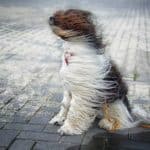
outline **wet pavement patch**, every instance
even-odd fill
[[[80,146],[80,150],[149,150],[150,148],[150,131],[146,132],[144,132],[129,134],[124,134],[108,133],[103,133],[97,134],[92,137],[90,142],[86,145],[82,145]],[[68,150],[75,150],[77,147],[74,146],[67,149]]]

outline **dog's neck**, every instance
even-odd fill
[[[68,52],[73,53],[76,55],[97,55],[99,50],[93,47],[92,44],[87,43],[89,42],[85,42],[79,41],[81,42],[77,41],[79,42],[71,41],[65,41],[65,43],[63,45],[64,52]]]

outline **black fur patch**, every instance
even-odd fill
[[[125,83],[122,78],[122,76],[116,66],[113,62],[111,62],[112,66],[110,71],[104,79],[104,80],[109,81],[114,81],[111,83],[113,83],[112,87],[110,89],[106,89],[105,92],[109,94],[108,95],[106,101],[106,102],[110,103],[115,101],[119,99],[119,100],[123,100],[123,102],[126,106],[129,112],[130,111],[131,111],[130,105],[127,98],[128,89],[126,84]]]

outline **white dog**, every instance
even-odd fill
[[[121,76],[119,72],[112,61],[103,54],[102,50],[104,46],[102,39],[102,35],[98,36],[96,32],[95,26],[93,22],[91,13],[86,11],[73,9],[70,9],[65,11],[58,11],[50,18],[49,23],[54,33],[66,41],[64,53],[62,57],[62,66],[60,71],[60,75],[62,79],[64,86],[64,96],[61,107],[60,112],[49,122],[52,124],[57,124],[62,125],[58,131],[62,134],[81,134],[88,129],[101,110],[103,113],[103,119],[100,119],[99,126],[108,130],[114,130],[133,127],[137,125],[141,121],[134,121],[132,116],[133,116],[127,97],[127,87],[123,81]],[[138,114],[142,113],[146,119],[146,116],[145,112],[140,111]]]

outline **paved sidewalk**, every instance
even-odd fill
[[[62,41],[57,38],[51,31],[48,25],[48,18],[52,12],[58,8],[63,8],[67,6],[77,6],[91,10],[96,14],[104,30],[105,41],[108,43],[107,52],[118,65],[129,87],[129,94],[130,104],[139,105],[145,109],[149,114],[150,110],[150,4],[149,0],[106,0],[80,1],[80,0],[67,2],[64,0],[60,3],[58,0],[49,2],[48,0],[39,0],[35,2],[35,0],[19,2],[18,0],[12,0],[12,2],[0,0],[0,150],[10,149],[11,150],[41,150],[86,149],[88,144],[91,143],[89,147],[92,145],[92,141],[95,136],[99,139],[108,140],[102,135],[106,136],[106,132],[100,129],[99,130],[95,124],[86,134],[79,136],[61,136],[56,132],[58,127],[52,126],[47,123],[58,111],[61,99],[62,99],[62,88],[58,73],[61,62],[61,53]],[[146,134],[145,133],[150,133],[148,129],[136,128],[115,133],[118,135],[123,135],[127,137],[127,139],[139,142],[147,146],[150,135]],[[140,136],[141,138],[135,138],[135,134],[144,133]],[[135,147],[130,147],[130,149],[135,149]],[[90,150],[94,150],[93,146]]]

